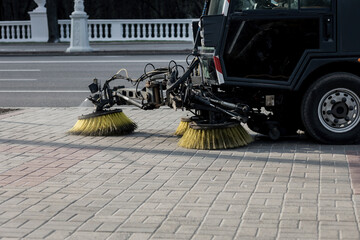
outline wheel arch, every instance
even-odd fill
[[[302,82],[302,83],[299,88],[298,91],[299,92],[301,97],[303,97],[306,91],[315,81],[324,76],[329,74],[336,73],[350,73],[360,77],[360,67],[359,63],[355,62],[348,62],[340,61],[338,62],[334,62],[321,66],[310,73]]]

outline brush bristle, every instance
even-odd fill
[[[111,112],[97,116],[81,118],[77,121],[73,128],[68,131],[69,134],[79,135],[94,136],[102,136],[119,135],[123,135],[132,133],[137,127],[136,123],[132,122],[123,112]]]
[[[180,140],[178,145],[185,148],[195,149],[206,150],[227,149],[240,147],[245,146],[253,141],[252,137],[249,134],[240,124],[233,127],[222,128],[202,129],[193,129],[192,127],[188,128],[188,129]]]
[[[174,135],[179,136],[185,135],[183,134],[188,130],[189,126],[189,123],[192,121],[188,118],[182,118],[176,131],[174,134]]]

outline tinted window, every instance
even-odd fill
[[[233,0],[234,2],[234,10],[235,12],[239,12],[249,10],[261,10],[265,9],[274,10],[299,9],[299,2],[300,4],[300,8],[304,9],[311,8],[330,8],[331,4],[331,0]]]
[[[235,4],[234,11],[237,12],[247,10],[260,10],[267,9],[271,10],[272,9],[279,10],[294,9],[298,9],[298,0],[234,0]]]
[[[222,14],[224,3],[225,0],[212,0],[210,3],[208,14],[209,15],[218,15]]]
[[[301,0],[300,5],[301,8],[329,8],[331,4],[331,0]]]

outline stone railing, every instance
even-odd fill
[[[0,42],[27,42],[31,41],[32,38],[31,33],[31,25],[30,21],[0,21]]]
[[[88,20],[89,41],[112,41],[151,40],[181,41],[193,41],[192,19],[149,19],[145,20]],[[59,20],[60,30],[60,40],[65,42],[70,41],[70,37],[71,20]]]
[[[193,19],[154,19],[132,20],[90,20],[88,20],[89,41],[126,41],[141,40],[145,41],[149,40],[184,41],[193,41],[193,32],[192,25]],[[5,22],[0,22],[0,42],[32,42],[37,37],[31,35],[36,31],[31,31],[31,21],[7,21]],[[70,42],[71,24],[71,20],[59,20],[60,40],[64,42]]]

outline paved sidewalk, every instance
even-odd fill
[[[360,161],[359,145],[347,146],[320,145],[302,137],[285,139],[275,142],[262,137],[247,147],[220,151],[196,151],[177,147],[178,138],[172,135],[185,112],[163,109],[155,111],[146,111],[125,107],[124,112],[140,126],[133,135],[117,137],[88,137],[67,135],[66,131],[72,127],[78,115],[88,113],[90,109],[76,108],[26,108],[20,111],[0,115],[0,238],[51,239],[247,239],[359,239],[359,191]]]
[[[20,56],[27,55],[31,56],[38,55],[113,55],[122,55],[126,54],[130,55],[137,54],[184,54],[191,53],[193,46],[193,42],[171,42],[156,41],[152,42],[99,42],[89,43],[93,50],[92,52],[78,53],[66,53],[66,49],[71,45],[67,43],[0,43],[0,56]]]

